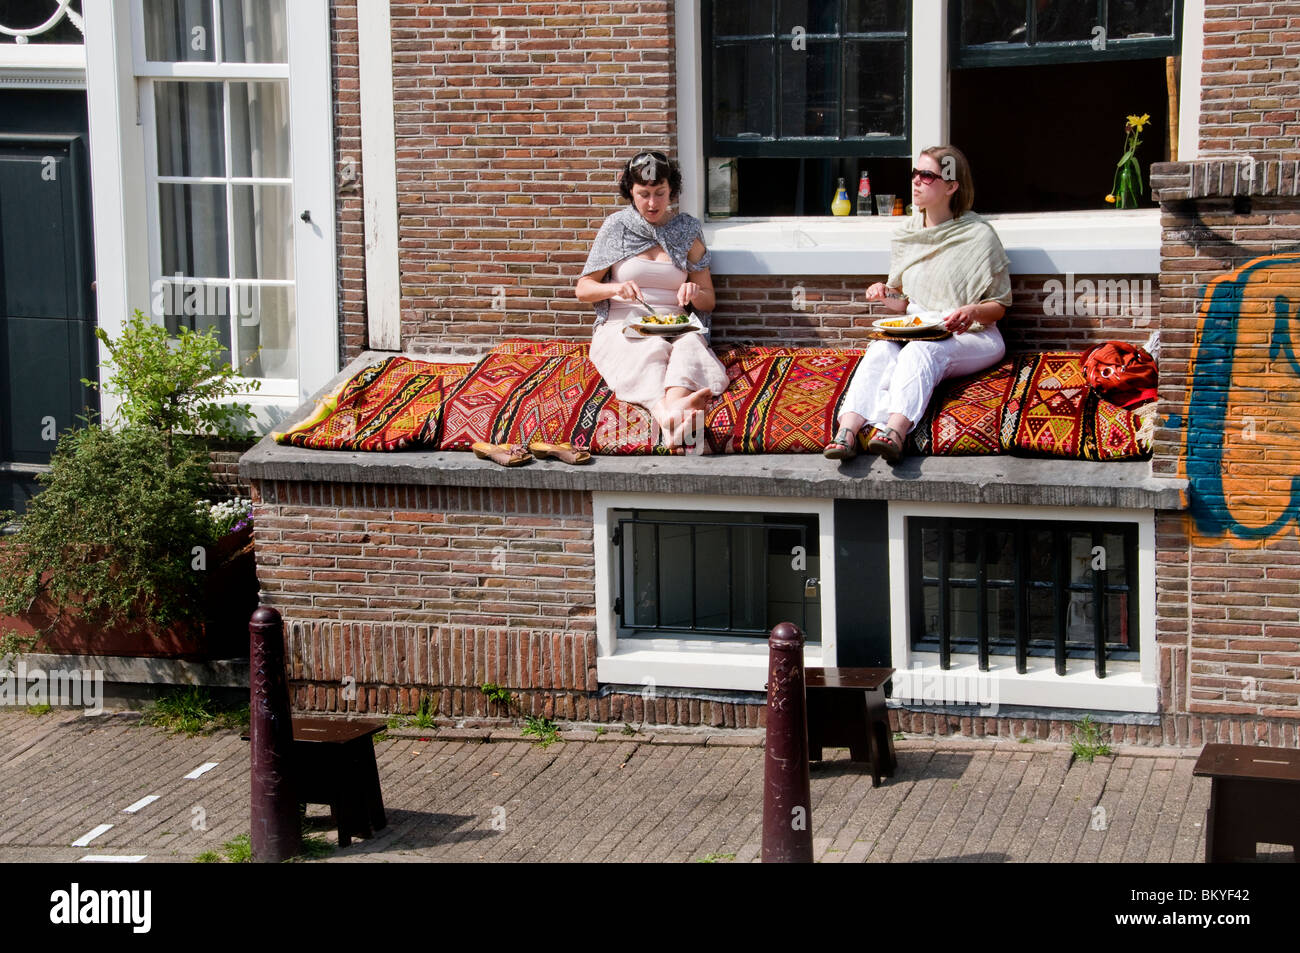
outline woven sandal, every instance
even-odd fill
[[[837,432],[833,440],[824,447],[823,454],[827,459],[840,460],[851,460],[858,454],[858,444],[857,435],[852,433],[848,427],[842,427]]]
[[[534,460],[533,455],[522,445],[501,445],[484,442],[475,442],[471,448],[479,459],[491,460],[502,466],[509,467],[524,465]]]
[[[903,457],[903,435],[893,428],[887,426],[882,428],[876,428],[868,444],[868,450],[877,453],[892,465],[898,463]]]
[[[592,458],[589,452],[576,448],[569,442],[558,443],[554,444],[538,440],[533,440],[528,445],[528,450],[540,459],[554,458],[568,464],[575,465],[590,462]]]

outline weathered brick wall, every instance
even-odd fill
[[[1161,515],[1158,544],[1158,626],[1165,691],[1172,710],[1260,719],[1300,719],[1300,489],[1294,485],[1300,466],[1300,435],[1295,424],[1300,382],[1294,327],[1300,292],[1300,187],[1294,162],[1260,163],[1248,179],[1235,158],[1154,166],[1152,183],[1162,204],[1163,258],[1161,281],[1161,404],[1153,467],[1155,474],[1188,478],[1190,513]]]
[[[1202,87],[1202,111],[1199,138],[1200,156],[1250,153],[1258,159],[1294,159],[1300,157],[1300,144],[1297,140],[1297,123],[1300,119],[1300,5],[1292,2],[1229,2],[1206,0],[1204,15],[1204,44]]]
[[[365,292],[364,224],[362,203],[363,187],[360,118],[360,97],[356,0],[334,0],[331,4],[331,25],[336,183],[336,252],[338,262],[340,367],[367,347],[367,326]]]

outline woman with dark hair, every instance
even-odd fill
[[[991,224],[971,211],[974,186],[966,156],[953,146],[940,146],[923,150],[912,173],[912,197],[916,215],[896,233],[891,246],[891,268],[886,281],[866,288],[866,299],[883,301],[885,309],[894,314],[938,311],[944,313],[943,326],[953,335],[942,340],[900,342],[879,340],[872,343],[858,366],[842,404],[836,436],[823,452],[830,459],[849,459],[856,455],[859,430],[869,423],[877,430],[868,446],[892,464],[901,459],[905,437],[923,415],[934,389],[944,378],[971,374],[995,364],[1005,355],[1005,345],[995,323],[1003,317],[1012,300],[1008,258]]]
[[[605,218],[575,289],[577,299],[595,306],[596,315],[589,357],[617,398],[648,408],[662,433],[665,446],[678,446],[698,423],[711,397],[722,393],[729,383],[726,370],[708,346],[709,313],[716,304],[709,270],[710,256],[703,243],[700,221],[688,215],[674,212],[672,204],[680,192],[681,172],[662,152],[641,152],[626,163],[619,178],[619,193],[632,204]],[[625,325],[645,313],[636,300],[643,300],[657,311],[682,310],[691,304],[704,329],[670,337],[643,336]]]

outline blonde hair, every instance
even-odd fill
[[[941,145],[922,150],[921,155],[929,156],[939,165],[944,181],[956,181],[958,188],[949,198],[950,209],[955,219],[973,207],[974,189],[970,165],[965,155],[953,145]]]

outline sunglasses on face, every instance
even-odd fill
[[[911,177],[913,181],[919,178],[924,184],[928,185],[943,178],[942,174],[927,170],[913,168],[911,171]]]

